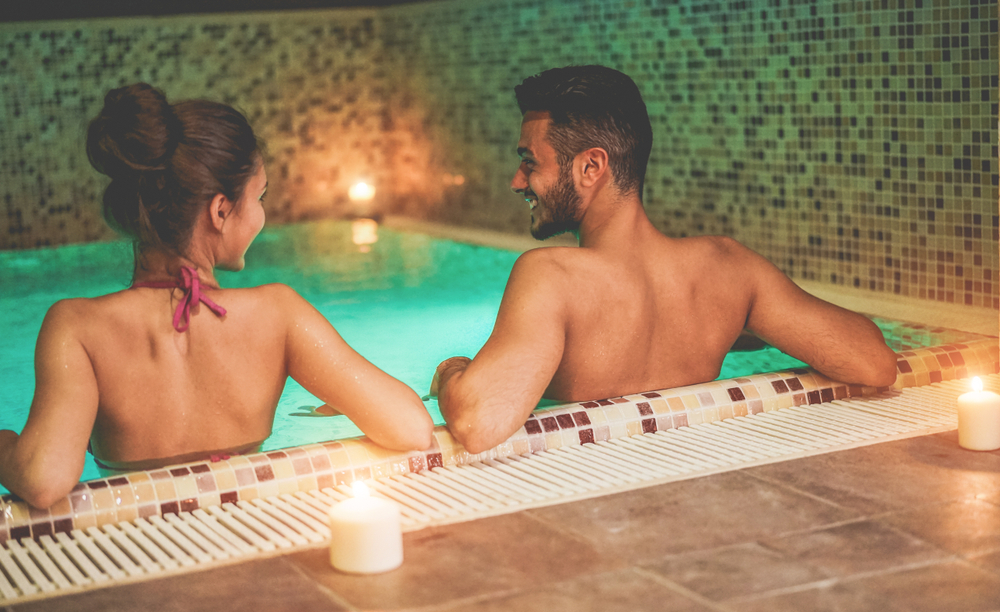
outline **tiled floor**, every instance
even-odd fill
[[[658,486],[626,493],[407,534],[402,568],[383,575],[362,577],[337,574],[329,566],[325,549],[171,578],[15,606],[12,610],[97,611],[340,610],[513,611],[797,611],[1000,611],[1000,451],[980,453],[960,450],[953,431]]]

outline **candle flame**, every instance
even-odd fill
[[[365,483],[361,481],[356,481],[352,484],[353,494],[355,498],[366,498],[370,497],[370,493],[369,489]]]
[[[977,376],[972,378],[971,384],[974,391],[979,392],[983,390],[983,384],[980,378]]]

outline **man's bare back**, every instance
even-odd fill
[[[745,328],[836,377],[880,384],[892,383],[871,378],[860,361],[835,362],[836,355],[850,350],[831,336],[820,350],[809,330],[827,326],[839,319],[853,342],[859,333],[865,342],[881,343],[881,334],[872,322],[805,294],[768,262],[734,240],[724,237],[668,238],[651,229],[628,232],[627,247],[619,241],[612,247],[537,249],[525,254],[512,274],[529,276],[511,282],[550,288],[539,300],[548,304],[547,325],[564,330],[561,358],[543,397],[563,401],[583,401],[703,382],[717,378],[727,352]]]
[[[650,148],[649,122],[634,83],[616,71],[592,66],[556,69],[526,80],[519,95],[523,118],[517,149],[521,161],[510,187],[526,200],[532,212],[531,234],[540,239],[569,230],[578,237],[580,248],[537,249],[521,255],[511,272],[492,335],[473,361],[463,357],[449,359],[438,366],[432,387],[452,434],[471,452],[480,452],[504,441],[520,427],[542,397],[568,401],[593,400],[708,381],[717,377],[727,351],[745,329],[836,380],[874,386],[890,385],[895,377],[895,356],[872,321],[806,294],[770,262],[726,237],[670,238],[660,233],[647,218],[640,197],[645,156],[621,153],[632,146]],[[541,109],[564,104],[558,115]],[[615,115],[612,121],[602,117],[604,107]]]
[[[643,241],[631,240],[626,248],[600,249],[539,249],[532,255],[559,261],[564,274],[560,284],[568,291],[552,298],[564,300],[566,338],[561,361],[544,397],[566,401],[602,398],[628,393],[673,387],[716,378],[726,351],[744,328],[750,299],[748,287],[742,286],[732,259],[738,245],[724,238],[694,238],[670,240],[657,233]]]

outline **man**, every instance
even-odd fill
[[[523,118],[517,150],[521,162],[510,186],[531,206],[531,234],[541,240],[566,231],[576,234],[580,248],[542,248],[523,253],[514,266],[503,297],[493,333],[474,360],[456,356],[439,364],[431,387],[452,433],[471,453],[482,452],[504,441],[521,426],[542,397],[567,401],[585,401],[715,380],[726,353],[745,329],[837,381],[873,386],[890,385],[896,377],[895,354],[886,346],[878,328],[866,318],[808,295],[764,258],[727,237],[669,238],[657,231],[646,216],[640,196],[652,141],[650,121],[637,86],[627,75],[598,65],[550,69],[521,83],[514,89]]]

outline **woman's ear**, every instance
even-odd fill
[[[609,172],[609,160],[607,152],[602,148],[598,147],[594,147],[581,152],[576,156],[574,165],[577,176],[578,184],[583,187],[591,187],[597,184]]]
[[[212,199],[209,206],[210,221],[215,230],[221,232],[228,217],[233,211],[233,206],[226,196],[218,192]]]

